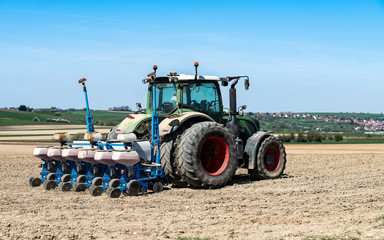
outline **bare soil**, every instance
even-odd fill
[[[384,239],[384,183],[384,144],[350,145],[287,145],[288,161],[284,177],[280,179],[250,182],[245,170],[240,169],[229,185],[221,189],[209,190],[182,188],[167,188],[164,192],[134,197],[122,197],[118,199],[111,199],[104,195],[94,198],[87,193],[61,192],[57,190],[45,191],[42,187],[30,188],[27,183],[30,176],[38,176],[39,172],[37,165],[40,161],[32,155],[33,145],[7,145],[1,144],[0,150],[0,239],[175,239],[179,237],[196,237],[214,239],[318,239],[326,236],[332,239]]]

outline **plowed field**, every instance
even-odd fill
[[[42,187],[30,188],[27,183],[30,176],[38,176],[39,170],[36,166],[40,161],[32,156],[33,145],[0,145],[0,239],[170,239],[194,237],[217,239],[318,239],[325,237],[331,239],[384,239],[384,145],[287,145],[288,161],[284,177],[280,179],[250,182],[245,170],[240,169],[229,186],[214,190],[200,190],[185,188],[169,188],[161,193],[135,197],[122,197],[118,199],[111,199],[104,195],[94,198],[87,193],[61,192],[59,190],[45,191]]]

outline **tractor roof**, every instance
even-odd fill
[[[167,79],[171,77],[173,78],[177,78],[177,81],[195,81],[195,75],[179,74],[180,75],[166,76],[157,76],[156,79],[160,79],[162,78]],[[215,76],[197,75],[197,80],[217,81],[220,81],[221,79],[219,77]]]
[[[178,76],[178,80],[182,81],[195,80],[195,75],[191,75],[181,74]],[[198,80],[209,80],[220,81],[220,78],[216,76],[210,76],[202,75],[198,75]]]

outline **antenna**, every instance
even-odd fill
[[[197,69],[199,65],[199,63],[198,62],[194,62],[195,70],[195,80],[197,80],[197,78],[198,74]]]

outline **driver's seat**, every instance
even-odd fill
[[[166,113],[171,113],[174,109],[175,111],[176,106],[175,103],[171,102],[164,102],[162,106],[163,106],[163,111]]]

